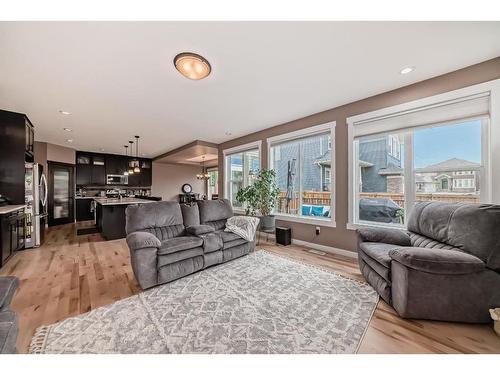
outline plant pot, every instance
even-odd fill
[[[270,230],[275,228],[275,216],[273,215],[268,215],[266,216],[261,216],[260,219],[260,229],[263,230]]]

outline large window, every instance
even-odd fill
[[[376,225],[405,226],[409,210],[416,201],[435,201],[471,203],[490,202],[489,179],[490,152],[488,147],[489,127],[489,95],[484,95],[466,96],[462,101],[455,99],[437,104],[431,104],[427,107],[415,105],[416,109],[405,112],[395,109],[393,114],[379,113],[386,110],[378,111],[365,119],[362,114],[348,121],[352,141],[351,180],[350,223]]]
[[[207,181],[207,191],[208,199],[213,199],[214,197],[218,197],[218,171],[217,167],[212,169],[208,169],[207,172],[209,176],[208,180]]]
[[[237,193],[241,188],[252,184],[260,169],[260,152],[258,147],[244,150],[231,152],[231,150],[226,150],[225,157],[225,195],[232,203],[233,207],[242,209],[244,208],[241,203],[236,200]]]
[[[334,166],[333,133],[334,125],[329,123],[294,133],[268,139],[269,151],[269,167],[275,170],[278,186],[280,190],[279,200],[275,210],[276,214],[288,217],[290,219],[297,218],[305,222],[317,221],[326,225],[334,222],[334,214],[333,191],[335,181]]]

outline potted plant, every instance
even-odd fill
[[[262,229],[272,229],[275,225],[275,217],[271,214],[278,201],[279,193],[280,191],[276,183],[276,174],[274,170],[262,169],[259,172],[253,184],[239,190],[236,196],[237,201],[244,204],[246,209],[246,214],[255,216],[258,211],[260,215],[260,223]]]

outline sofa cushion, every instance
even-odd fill
[[[408,230],[426,236],[439,242],[443,242],[475,256],[485,262],[488,267],[495,270],[500,270],[500,222],[500,205],[433,202],[417,202],[411,211],[408,223]]]
[[[231,241],[228,241],[223,243],[223,249],[229,249],[243,244],[248,243],[248,241],[240,237],[239,238]]]
[[[410,268],[428,273],[453,275],[468,274],[483,271],[486,265],[478,258],[470,254],[464,252],[453,250],[440,250],[417,247],[407,247],[390,250],[389,254],[392,259]]]
[[[222,237],[217,233],[211,232],[213,233],[209,233],[198,236],[203,240],[203,249],[204,253],[209,253],[220,250],[223,248],[223,244]]]
[[[397,229],[389,228],[361,228],[357,230],[357,232],[360,240],[364,242],[377,242],[397,245],[402,246],[411,246],[410,236],[406,231]]]
[[[185,227],[194,226],[200,225],[200,221],[199,210],[198,206],[195,202],[195,204],[181,204],[181,210],[183,218],[183,222]]]
[[[435,249],[452,250],[460,250],[445,243],[437,241],[417,233],[410,232],[411,245],[408,246],[419,247]]]
[[[180,236],[183,236],[185,233],[185,228],[183,224],[174,225],[144,229],[143,228],[142,232],[150,233],[157,237],[161,241]]]
[[[159,256],[157,266],[159,268],[169,264],[175,263],[185,259],[192,258],[198,256],[203,255],[203,250],[200,246],[186,250],[180,251],[173,253],[162,255]]]
[[[18,324],[17,319],[14,312],[10,311],[2,311],[0,314],[0,354],[12,354],[16,353],[16,342],[18,334]]]
[[[8,276],[6,277],[0,277],[0,311],[7,309],[10,305],[15,292],[19,285],[19,278],[12,276]]]
[[[162,255],[169,254],[177,252],[202,246],[203,240],[200,238],[192,236],[184,236],[178,237],[168,239],[161,242],[161,246],[158,251],[158,255]]]
[[[369,284],[374,288],[384,301],[390,304],[392,303],[391,288],[391,284],[387,280],[382,277],[369,265],[365,262],[363,258],[359,258],[358,261],[360,270],[363,275]]]
[[[200,216],[200,223],[204,224],[208,222],[223,220],[233,216],[233,212],[231,204],[229,200],[225,199],[220,199],[216,200],[201,200],[197,202],[198,204]]]
[[[382,264],[377,261],[369,256],[360,248],[358,250],[358,262],[362,259],[369,267],[381,277],[390,285],[391,283],[391,268],[388,266]]]
[[[128,234],[137,231],[142,231],[146,229],[159,228],[174,226],[183,226],[183,219],[180,204],[176,202],[168,201],[162,201],[160,202],[154,202],[136,205],[129,205],[126,209],[126,233]],[[161,241],[163,239],[159,237]]]
[[[207,222],[206,221],[205,225],[208,225],[214,228],[215,232],[216,231],[225,229],[226,225],[227,219],[224,219],[215,221]]]
[[[364,242],[360,244],[361,250],[368,256],[379,264],[386,268],[390,268],[391,258],[389,254],[390,251],[396,248],[399,248],[399,246],[391,244],[381,243]]]
[[[218,233],[220,235],[224,243],[236,240],[242,239],[242,237],[232,232],[227,232],[223,230],[215,232]]]
[[[193,225],[195,226],[190,226],[186,228],[186,232],[192,235],[198,236],[200,235],[209,233],[214,232],[214,228],[212,226],[208,225]]]

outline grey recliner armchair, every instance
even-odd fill
[[[145,289],[174,280],[213,265],[222,263],[249,253],[255,249],[255,241],[249,242],[235,234],[224,231],[227,219],[233,216],[232,206],[228,200],[212,200],[210,201],[200,201],[193,205],[181,205],[176,202],[156,202],[126,207],[126,223],[127,241],[131,254],[131,262],[134,273],[141,287]]]
[[[366,279],[387,303],[393,306],[400,316],[409,318],[481,323],[490,321],[488,309],[500,306],[500,206],[493,205],[433,202],[417,202],[410,213],[406,231],[396,229],[376,228],[368,228],[358,229],[358,258],[360,270]]]

